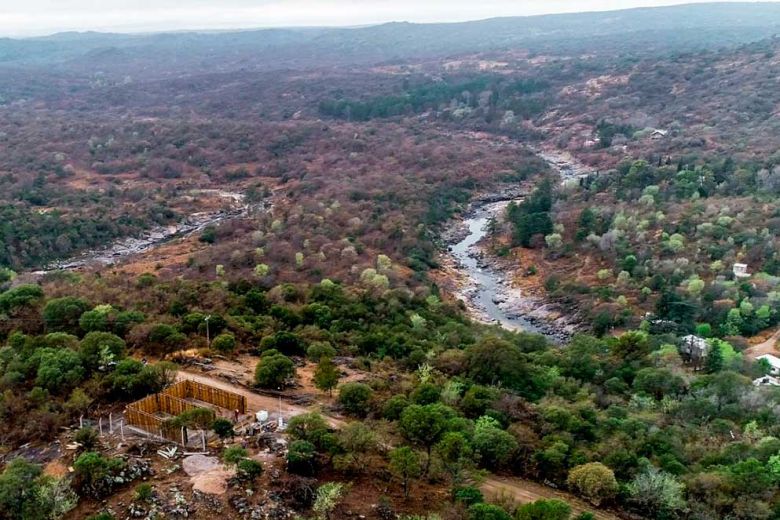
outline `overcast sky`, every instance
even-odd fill
[[[500,16],[511,16],[613,9],[643,6],[654,6],[707,1],[703,0],[676,1],[672,0],[210,0],[0,0],[0,36],[31,36],[71,30],[90,30],[132,32],[192,29],[220,29],[287,26],[360,25],[394,21],[430,22],[471,20]]]

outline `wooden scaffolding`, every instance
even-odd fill
[[[242,414],[246,413],[246,396],[190,380],[183,380],[168,387],[159,393],[151,395],[132,403],[127,406],[125,414],[127,424],[140,428],[148,432],[176,442],[180,441],[180,432],[167,426],[166,421],[188,410],[199,408],[204,405]]]

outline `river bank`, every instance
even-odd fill
[[[77,269],[90,266],[103,267],[113,265],[130,256],[140,254],[160,245],[175,239],[185,237],[200,231],[209,226],[218,224],[225,221],[248,216],[251,212],[265,208],[266,202],[252,204],[248,203],[243,193],[212,189],[202,189],[192,191],[191,196],[205,196],[218,198],[225,202],[221,210],[197,212],[188,215],[178,222],[170,225],[153,227],[136,237],[125,237],[103,248],[84,251],[75,257],[53,262],[44,269],[33,273],[39,275],[52,271]]]
[[[501,221],[510,201],[520,202],[528,193],[521,185],[506,186],[499,191],[481,194],[474,198],[461,218],[453,222],[442,234],[447,253],[444,257],[443,266],[446,276],[453,281],[452,293],[464,302],[472,317],[485,323],[497,324],[509,330],[539,333],[547,337],[554,343],[562,344],[584,327],[576,309],[568,309],[537,295],[530,294],[519,287],[516,282],[517,273],[522,267],[510,260],[498,257],[485,246],[491,221]],[[533,150],[559,175],[561,184],[573,181],[594,173],[592,169],[579,162],[569,154],[557,150]]]
[[[492,255],[485,247],[491,219],[500,219],[510,201],[520,201],[525,194],[520,188],[512,187],[500,192],[488,194],[475,199],[461,219],[453,223],[442,235],[448,251],[443,266],[454,282],[452,293],[464,302],[472,317],[481,322],[498,325],[509,330],[542,334],[556,344],[564,343],[581,328],[581,324],[566,310],[556,304],[525,292],[515,284],[514,279],[518,267]]]

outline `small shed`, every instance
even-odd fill
[[[680,351],[683,358],[686,362],[690,363],[696,367],[701,367],[709,349],[709,345],[706,339],[695,335],[688,335],[681,338]]]
[[[748,278],[752,275],[746,271],[748,267],[747,264],[739,263],[733,263],[733,273],[736,278],[741,279]]]

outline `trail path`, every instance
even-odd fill
[[[593,513],[598,520],[620,520],[620,517],[610,512],[596,508],[582,500],[568,493],[527,480],[515,477],[488,476],[480,488],[488,500],[501,495],[508,495],[522,505],[542,499],[559,499],[568,503],[572,508],[573,516],[586,511]]]
[[[752,346],[746,349],[745,352],[749,357],[754,358],[766,354],[778,354],[778,350],[775,346],[780,339],[780,328],[778,328],[769,338],[762,342]]]

